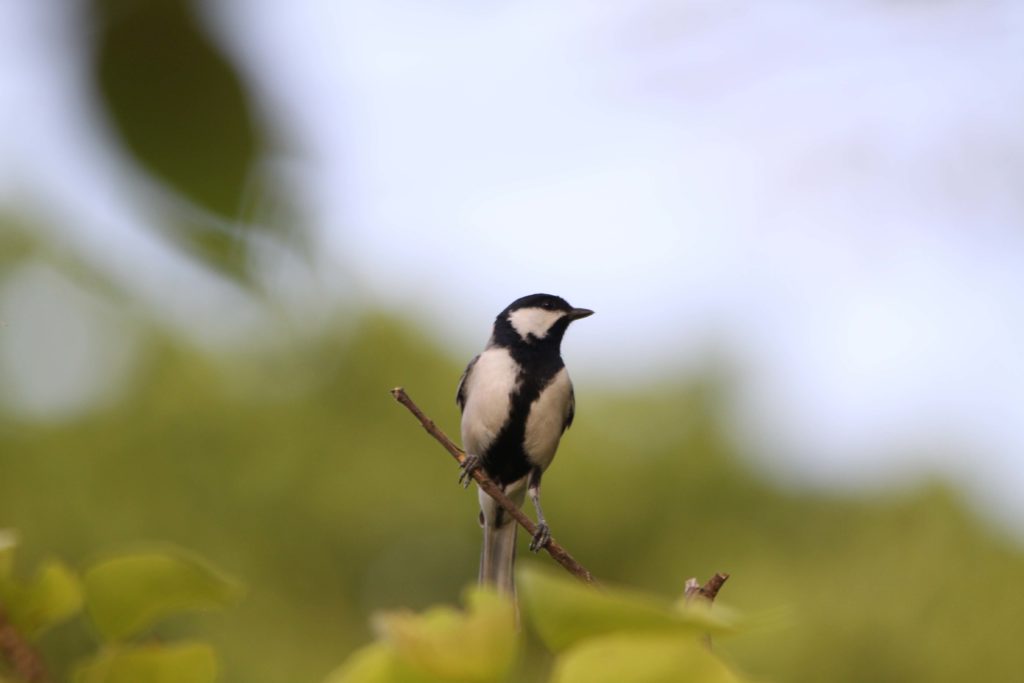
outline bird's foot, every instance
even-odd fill
[[[467,454],[463,461],[460,463],[461,471],[459,478],[459,483],[466,489],[473,479],[472,475],[474,471],[480,468],[482,464],[479,456]]]
[[[532,552],[538,552],[546,546],[551,541],[551,534],[548,525],[544,522],[540,522],[537,526],[529,547]]]

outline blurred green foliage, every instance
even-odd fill
[[[121,640],[134,634],[161,618],[183,611],[218,608],[234,602],[240,591],[235,584],[198,559],[178,553],[148,552],[113,558],[95,564],[86,571],[83,578],[89,614],[98,631],[108,640]]]
[[[519,572],[517,583],[522,593],[522,604],[540,638],[552,650],[561,651],[593,638],[611,633],[626,632],[633,634],[672,634],[688,637],[728,633],[733,630],[732,620],[723,614],[721,607],[712,614],[702,602],[690,603],[682,599],[673,603],[650,596],[621,589],[610,590],[605,588],[595,591],[589,586],[544,574],[531,567],[526,567]]]
[[[0,605],[4,618],[27,639],[36,639],[50,628],[74,616],[80,611],[83,600],[78,578],[62,563],[50,560],[40,566],[31,580],[26,582],[18,578],[14,571],[13,557],[16,545],[15,535],[8,530],[0,530]]]
[[[387,393],[400,383],[445,430],[457,434],[458,416],[451,396],[461,363],[444,356],[420,335],[392,319],[366,316],[339,324],[339,333],[271,353],[237,351],[221,357],[201,353],[156,332],[134,388],[114,406],[63,424],[17,423],[8,417],[0,426],[0,521],[23,532],[25,556],[38,562],[54,551],[77,566],[108,550],[146,539],[164,540],[194,549],[247,581],[248,596],[225,616],[203,620],[201,632],[224,654],[226,681],[319,681],[368,636],[366,621],[374,610],[455,602],[461,588],[475,576],[479,541],[475,496],[458,488],[455,465]],[[670,595],[681,593],[685,577],[727,571],[734,575],[719,598],[754,617],[754,627],[715,648],[753,677],[783,681],[919,681],[1012,680],[1024,666],[1016,640],[1024,609],[1024,556],[1018,546],[984,528],[945,485],[864,498],[777,491],[748,473],[721,419],[720,381],[711,377],[632,393],[578,395],[578,417],[546,479],[546,509],[557,536],[598,578]],[[46,644],[58,658],[71,647],[56,631]],[[543,660],[525,671],[547,671]]]
[[[514,606],[511,601],[483,588],[477,588],[468,592],[466,599],[467,609],[463,612],[444,606],[433,607],[421,614],[402,611],[379,614],[375,620],[380,640],[355,652],[346,663],[328,677],[328,683],[486,683],[505,680],[515,661],[518,639]]]
[[[214,683],[218,678],[217,660],[213,649],[205,643],[189,642],[179,642],[165,645],[146,644],[128,648],[122,647],[104,650],[99,655],[76,671],[73,679],[74,683]]]
[[[42,564],[30,581],[23,581],[15,570],[16,537],[10,530],[0,530],[0,628],[5,630],[0,649],[0,681],[46,681],[54,671],[59,679],[83,683],[213,683],[218,677],[217,657],[209,644],[193,641],[143,642],[138,638],[159,621],[193,609],[222,607],[234,601],[235,584],[193,556],[171,549],[112,557],[88,568],[83,581],[63,563],[50,560]],[[41,658],[36,650],[43,633],[78,616],[84,606],[93,628],[78,622],[78,632],[89,644],[66,656]]]
[[[739,678],[709,650],[703,637],[712,632],[720,634],[733,629],[729,619],[709,610],[706,603],[680,601],[672,604],[647,595],[615,588],[579,585],[574,578],[527,568],[521,571],[518,582],[526,626],[536,631],[546,647],[557,652],[551,679],[554,683],[589,683],[629,681],[636,683],[738,683]],[[331,675],[326,683],[493,683],[508,680],[513,674],[521,634],[516,627],[516,611],[511,599],[499,595],[484,587],[468,590],[465,613],[446,607],[434,607],[420,615],[407,612],[386,613],[377,617],[379,640],[353,654],[348,662]]]

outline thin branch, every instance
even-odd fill
[[[21,635],[10,622],[4,610],[0,606],[0,656],[7,661],[18,678],[28,683],[46,683],[49,679],[45,665],[40,655],[28,640]]]
[[[401,387],[390,390],[392,396],[415,416],[427,432],[432,436],[461,464],[466,458],[465,452],[457,446],[422,412]],[[536,526],[504,492],[501,488],[488,477],[481,467],[471,473],[479,487],[489,495],[506,511],[532,536],[536,530]],[[554,560],[582,581],[589,584],[596,584],[595,580],[589,571],[581,565],[562,547],[552,538],[544,547]]]
[[[696,578],[690,578],[686,580],[684,590],[684,595],[687,601],[697,598],[703,599],[710,603],[713,602],[718,593],[730,575],[725,573],[715,573],[702,587],[698,582]]]
[[[697,600],[712,604],[718,593],[728,578],[730,574],[722,573],[715,573],[702,587],[695,577],[688,578],[685,582],[684,587],[684,600],[688,603]],[[712,647],[711,635],[705,633],[704,640],[708,648]]]

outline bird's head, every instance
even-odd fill
[[[592,310],[574,307],[560,297],[548,294],[534,294],[515,300],[499,314],[495,323],[495,337],[506,336],[505,343],[534,343],[545,341],[558,344],[571,322],[594,314]]]

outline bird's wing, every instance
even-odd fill
[[[563,432],[571,426],[575,415],[575,400],[573,388],[570,386],[569,398],[566,418],[563,429]]]
[[[456,402],[461,411],[465,409],[466,399],[464,392],[466,381],[480,356],[476,355],[468,364],[461,376],[458,384],[456,396]]]

